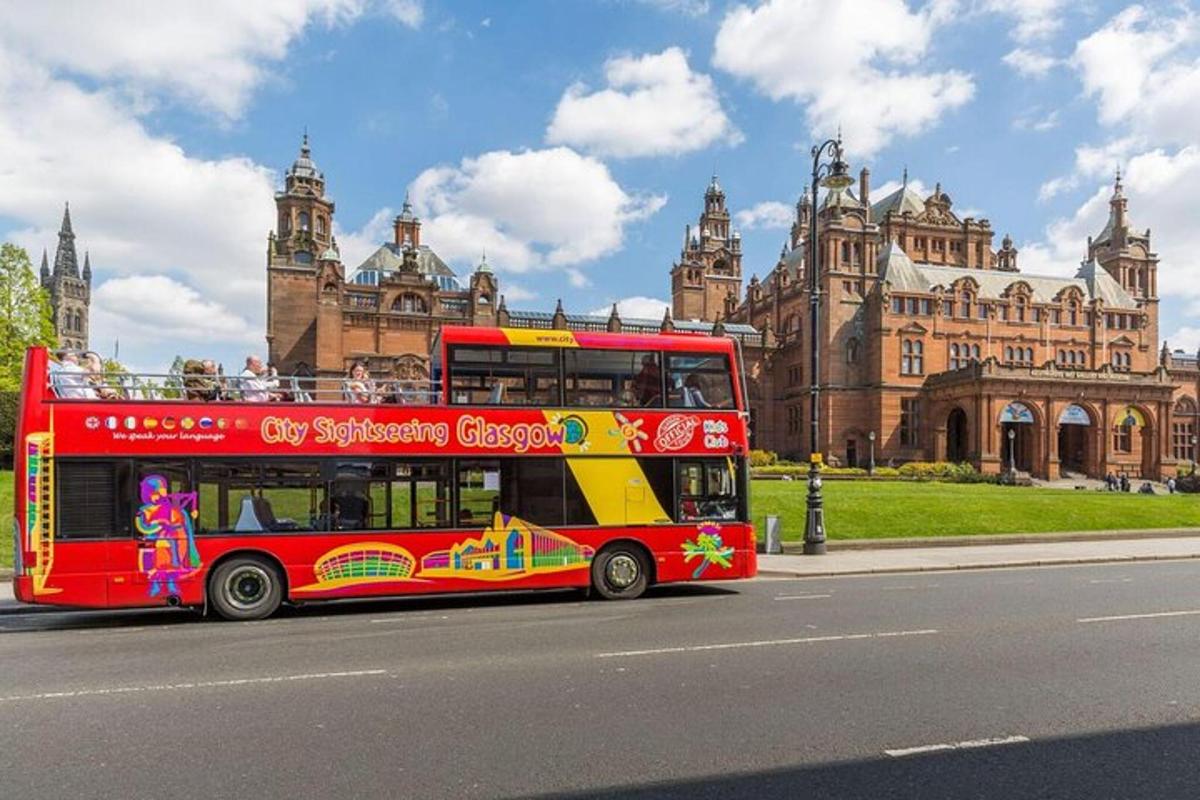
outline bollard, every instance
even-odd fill
[[[768,515],[765,520],[764,533],[764,550],[765,554],[781,554],[782,552],[780,525],[779,518],[773,515]]]

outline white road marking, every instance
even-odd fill
[[[23,695],[0,696],[0,703],[45,700],[169,691],[176,691],[209,688],[232,687],[328,679],[362,677],[386,675],[388,670],[380,669],[366,670],[300,674],[279,676],[187,682],[168,684],[148,685],[74,690]]]
[[[881,591],[890,591],[913,590],[932,588],[936,588],[941,585],[936,583],[930,583],[932,584],[916,585],[904,585],[880,587]]]
[[[811,594],[807,595],[789,595],[775,596],[773,600],[799,600],[820,599],[831,598],[832,594]]]
[[[1100,584],[1123,583],[1133,582],[1131,578],[1118,578],[1116,579],[1092,579],[1087,582],[1090,584]]]
[[[719,650],[779,646],[829,642],[862,640],[939,634],[937,629],[918,630],[823,636],[770,640],[763,640],[674,647],[599,653],[594,656],[598,658],[611,658],[680,653],[701,652]]]
[[[1076,620],[1080,623],[1092,623],[1096,622],[1130,620],[1160,618],[1200,615],[1200,609],[1195,610],[1188,610],[1122,615],[1081,618]]]
[[[885,750],[884,753],[890,757],[897,758],[933,752],[938,752],[989,747],[1029,742],[1029,738],[1021,735],[1006,736],[964,741],[953,743],[945,743],[925,745],[907,748]]]

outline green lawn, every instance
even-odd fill
[[[1200,527],[1200,497],[1193,495],[1155,496],[1087,491],[1022,488],[983,484],[841,481],[825,481],[824,490],[827,535],[832,539],[913,537],[1065,531]],[[751,497],[753,520],[759,527],[768,513],[780,516],[784,540],[802,540],[805,520],[806,485],[804,481],[753,481]]]
[[[0,470],[0,529],[0,567],[11,567],[13,563],[13,548],[14,542],[12,534],[13,498],[13,474],[11,470]]]

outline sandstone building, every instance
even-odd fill
[[[763,348],[746,347],[756,445],[802,458],[809,452],[809,279],[806,241],[812,225],[819,231],[818,277],[821,294],[821,450],[833,463],[860,465],[917,460],[969,461],[987,473],[1015,468],[1049,479],[1068,473],[1099,476],[1111,471],[1156,478],[1195,457],[1197,360],[1159,352],[1157,268],[1149,231],[1132,224],[1119,176],[1114,187],[1107,225],[1089,242],[1083,263],[1072,278],[1027,275],[1018,270],[1018,253],[1007,235],[996,249],[990,221],[958,216],[941,185],[924,198],[905,185],[872,203],[869,170],[862,169],[858,188],[828,192],[819,209],[811,208],[807,190],[798,204],[789,240],[764,281],[752,276],[743,297],[719,278],[714,289],[709,270],[696,270],[696,285],[672,284],[675,314],[702,312],[764,332]],[[688,243],[674,274],[706,250],[734,251],[739,243],[732,232],[725,243]],[[715,184],[706,196],[701,225],[724,200]],[[707,299],[718,290],[725,292],[724,304]]]
[[[831,462],[859,466],[916,460],[968,461],[987,473],[1015,467],[1039,477],[1114,472],[1160,478],[1195,458],[1200,367],[1196,357],[1159,348],[1157,259],[1148,230],[1133,225],[1119,176],[1114,186],[1108,222],[1091,241],[1073,278],[1038,276],[1019,272],[1017,251],[1006,235],[996,247],[990,221],[959,216],[940,185],[925,198],[906,185],[872,203],[869,170],[861,170],[858,188],[829,192],[817,210],[801,199],[787,243],[765,279],[743,280],[742,248],[716,177],[707,185],[698,222],[685,228],[679,259],[669,269],[672,305],[664,319],[621,319],[615,307],[606,315],[511,310],[504,303],[499,280],[485,260],[462,279],[421,238],[421,225],[407,202],[393,223],[393,237],[353,270],[343,266],[332,233],[334,206],[305,139],[276,199],[277,225],[267,244],[269,357],[282,371],[339,377],[354,360],[367,360],[374,375],[427,376],[431,341],[442,323],[641,332],[667,330],[735,336],[745,356],[754,445],[798,458],[808,457],[809,375],[807,234],[815,224],[819,231],[818,277],[822,295],[821,450]]]

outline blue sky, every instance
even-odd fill
[[[139,369],[161,368],[175,355],[214,355],[230,365],[264,346],[265,238],[273,222],[273,195],[306,127],[333,198],[343,258],[351,268],[389,234],[388,223],[409,191],[425,223],[424,236],[462,275],[485,249],[512,307],[593,310],[620,300],[625,314],[660,314],[685,224],[695,221],[709,176],[717,171],[743,235],[746,276],[771,269],[785,236],[787,212],[806,182],[808,146],[842,126],[854,170],[869,165],[876,198],[907,169],[912,182],[929,191],[939,180],[959,211],[989,218],[998,237],[1012,233],[1023,271],[1070,275],[1105,219],[1114,168],[1123,167],[1133,221],[1152,228],[1160,258],[1161,332],[1175,347],[1200,347],[1200,276],[1194,194],[1200,168],[1200,27],[1193,3],[1115,3],[1056,0],[797,0],[747,4],[717,0],[641,0],[466,2],[435,0],[330,0],[141,4],[133,2],[21,4],[0,0],[0,235],[28,247],[35,260],[53,243],[65,199],[95,270],[92,341],[107,356],[119,337],[122,359]]]

